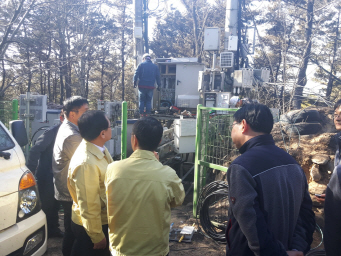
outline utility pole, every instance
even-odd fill
[[[142,0],[134,0],[135,13],[134,28],[134,43],[135,47],[134,48],[135,64],[135,69],[141,61],[142,60],[143,50],[143,41],[142,34],[143,26],[142,7]]]
[[[144,16],[143,14],[144,32],[145,48],[145,53],[149,53],[149,49],[148,32],[148,14],[147,12],[148,8],[147,3],[148,5],[147,0],[143,0],[143,4]]]
[[[238,55],[240,41],[239,38],[239,11],[240,3],[239,5],[240,0],[226,0],[226,10],[225,31],[225,51],[230,51],[234,52],[234,63],[236,64],[233,66],[239,69],[239,53]],[[235,49],[232,45],[236,42],[234,42],[236,37],[238,37],[238,45]],[[232,71],[233,73],[234,67]]]
[[[143,37],[142,32],[143,28],[142,7],[142,0],[134,0],[135,16],[133,27],[134,39],[134,48],[135,66],[135,70],[139,64],[142,60],[143,50]],[[134,91],[135,93],[136,102],[138,102],[139,101],[138,96],[138,90],[136,87]]]

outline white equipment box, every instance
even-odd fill
[[[229,36],[228,45],[228,50],[231,51],[237,51],[238,49],[238,36]]]
[[[204,50],[207,51],[211,51],[211,50],[215,51],[219,50],[220,40],[220,28],[205,28],[204,45]]]
[[[231,92],[219,92],[217,93],[216,102],[216,107],[221,108],[229,108],[229,104],[231,96]],[[217,114],[226,114],[229,112],[227,111],[217,111]]]
[[[191,153],[195,152],[195,148],[196,128],[196,119],[175,119],[174,122],[174,150],[178,153]]]
[[[240,70],[235,70],[234,73],[234,81],[233,86],[236,87],[251,88],[253,83],[253,69],[242,69]]]
[[[176,102],[176,106],[182,108],[197,108],[197,106],[199,103],[199,95],[177,95]]]

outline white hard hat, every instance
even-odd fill
[[[149,53],[146,53],[143,55],[143,59],[150,58],[151,58],[151,57]]]

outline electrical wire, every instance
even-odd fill
[[[326,254],[325,250],[312,250],[314,251],[310,251],[305,255],[308,256],[325,256]]]
[[[316,222],[315,230],[319,232],[320,232],[321,236],[321,242],[315,247],[310,250],[311,251],[315,250],[316,249],[320,246],[321,246],[321,245],[323,241],[323,234],[322,230]]]
[[[36,131],[35,132],[32,136],[30,140],[31,145],[32,147],[35,143],[32,144],[34,137],[39,131],[43,130],[43,131],[49,128],[51,126],[45,126],[41,127]]]
[[[208,184],[203,188],[198,201],[197,208],[197,212],[199,212],[200,223],[204,231],[208,236],[216,241],[223,243],[226,243],[225,232],[227,224],[215,221],[211,219],[210,210],[211,206],[221,202],[221,201],[225,201],[225,206],[227,214],[228,212],[228,184],[223,181],[215,181]],[[228,214],[226,216],[220,216],[228,218]],[[216,200],[217,196],[220,199]],[[213,198],[213,203],[211,202]]]
[[[175,249],[170,249],[170,251],[180,251],[191,250],[195,250],[205,248],[210,248],[207,246],[203,246],[205,247],[193,247],[189,248]]]
[[[223,223],[212,221],[209,210],[211,206],[222,200],[229,202],[228,201],[228,184],[223,181],[215,181],[208,184],[203,188],[198,200],[197,209],[197,213],[199,212],[200,223],[203,229],[206,234],[205,236],[213,239],[218,242],[222,243],[226,243],[225,232],[217,232],[217,230],[226,231],[227,225]],[[315,247],[311,249],[307,255],[313,256],[314,255],[325,255],[324,250],[316,250],[323,242],[323,233],[321,228],[316,224],[315,230],[321,234],[321,240],[319,244]],[[221,199],[212,201],[216,196],[220,196]],[[228,217],[228,214],[225,215]]]

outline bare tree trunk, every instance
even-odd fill
[[[87,70],[86,86],[85,89],[85,96],[83,97],[88,98],[89,86],[88,88],[89,82],[90,72],[90,68],[91,70],[90,65]]]
[[[41,58],[39,55],[39,62],[40,78],[39,80],[40,84],[40,89],[41,93],[39,94],[44,95],[43,80],[43,74],[42,65]]]
[[[49,102],[53,102],[53,98],[51,88],[51,73],[49,61],[48,60],[46,64],[47,72],[47,89],[49,96]]]
[[[313,19],[314,15],[313,10],[314,12],[314,0],[308,0],[307,4],[306,25],[305,42],[306,47],[304,51],[303,56],[302,64],[299,69],[299,72],[297,82],[294,90],[293,101],[294,99],[293,105],[294,109],[300,109],[302,101],[303,89],[307,82],[306,72],[311,53],[312,41]]]
[[[26,50],[27,64],[26,64],[28,71],[28,75],[27,88],[27,92],[30,92],[31,91],[32,77],[31,67],[30,56],[30,48],[27,44],[26,46]],[[25,37],[27,40],[27,33],[26,28],[24,25],[24,31]]]
[[[53,95],[54,103],[58,104],[56,103],[58,103],[57,100],[57,83],[58,85],[57,80],[57,72],[55,72],[55,75],[53,81]]]
[[[103,54],[101,64],[101,88],[100,86],[101,90],[101,93],[100,100],[104,100],[104,83],[103,79],[104,77],[104,73],[105,57],[105,53],[103,50]]]
[[[65,53],[65,55],[67,54],[66,65],[65,65],[66,70],[65,77],[65,86],[66,98],[70,98],[72,96],[71,83],[71,51],[70,53],[71,46],[70,37],[71,36],[67,35],[68,42],[67,47],[67,53]],[[66,56],[65,57],[66,59]]]
[[[340,35],[339,31],[340,21],[340,17],[341,9],[339,9],[336,31],[335,35],[333,51],[333,54],[330,67],[330,72],[327,87],[326,92],[326,96],[327,100],[330,100],[330,97],[332,90],[334,82],[334,77],[336,74],[335,64],[337,56],[338,47],[338,43]]]

